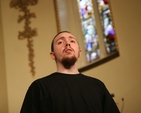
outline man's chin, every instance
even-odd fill
[[[62,61],[63,66],[67,69],[69,69],[74,65],[77,60],[77,58],[75,56],[69,55],[68,56],[63,58]]]

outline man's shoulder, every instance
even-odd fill
[[[84,78],[85,79],[89,81],[93,82],[100,85],[104,85],[103,81],[100,80],[100,79],[90,76],[83,74],[82,74]]]
[[[84,77],[88,79],[95,80],[93,81],[103,82],[101,80],[95,77],[84,74],[81,73],[83,76]]]
[[[31,83],[31,85],[40,84],[42,84],[48,81],[51,81],[49,80],[53,78],[52,74],[53,75],[53,73],[48,75],[47,75],[43,77],[39,78],[38,78]]]
[[[33,82],[44,82],[48,81],[53,78],[54,78],[55,73],[52,73],[50,74],[40,78],[37,79]]]

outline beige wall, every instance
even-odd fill
[[[10,8],[9,5],[10,1],[8,0],[1,0],[1,4],[3,28],[3,38],[4,42],[5,58],[6,71],[7,89],[8,95],[7,97],[9,110],[8,108],[9,113],[19,113],[20,108],[27,89],[31,82],[40,77],[42,77],[54,71],[55,71],[55,64],[51,59],[49,55],[50,51],[50,43],[52,39],[52,38],[57,31],[56,26],[55,14],[53,4],[53,0],[44,0],[38,1],[38,5],[33,6],[35,7],[30,6],[31,12],[35,12],[35,13],[37,17],[30,20],[32,21],[31,26],[32,28],[37,27],[38,31],[38,36],[34,37],[33,42],[34,40],[34,46],[35,56],[34,60],[35,62],[36,74],[34,78],[31,76],[30,69],[28,65],[28,54],[27,41],[26,39],[22,40],[18,40],[18,31],[23,31],[24,23],[25,22],[21,22],[19,25],[17,22],[19,14],[23,14],[18,12],[20,11],[13,8]],[[2,107],[0,107],[1,111]]]
[[[56,27],[55,12],[54,14],[53,0],[39,0],[37,5],[33,7],[30,7],[31,11],[36,13],[37,18],[33,18],[31,26],[38,28],[38,36],[34,37],[34,42],[35,58],[34,58],[36,70],[36,74],[34,78],[30,75],[30,69],[28,65],[28,49],[26,45],[27,41],[26,39],[22,40],[18,40],[18,31],[22,31],[24,26],[23,22],[19,24],[17,24],[18,15],[21,14],[15,9],[9,7],[9,0],[1,0],[1,12],[3,27],[0,22],[0,31],[3,31],[3,35],[0,33],[0,55],[2,52],[2,57],[0,57],[0,84],[0,91],[3,92],[0,96],[0,113],[1,113],[1,110],[6,111],[2,113],[18,113],[22,104],[23,99],[25,95],[27,89],[31,82],[40,77],[47,75],[55,70],[55,63],[51,59],[49,55],[50,49],[50,43],[52,38],[57,31]],[[140,91],[141,83],[141,72],[140,68],[141,62],[141,52],[139,48],[141,48],[141,37],[140,39],[141,33],[139,30],[141,29],[141,14],[140,16],[141,8],[140,6],[141,2],[140,0],[131,0],[133,1],[125,0],[111,0],[111,2],[113,13],[116,29],[119,45],[120,53],[120,57],[117,58],[109,62],[88,71],[84,72],[84,74],[98,78],[104,82],[108,88],[110,92],[115,94],[115,100],[120,110],[122,106],[121,98],[125,99],[124,109],[123,113],[140,113],[141,111],[140,104],[141,106],[141,89]],[[5,102],[5,104],[2,104],[1,100]],[[3,99],[2,95],[6,96]],[[7,75],[5,76],[1,76],[2,75]],[[7,104],[8,99],[8,106]],[[5,105],[5,107],[2,106]]]
[[[3,32],[2,28],[2,24],[1,11],[0,12],[0,113],[7,113],[8,111],[8,107],[7,92],[7,84],[6,80],[7,82],[6,77],[6,73],[5,58],[5,53],[4,49],[5,51],[4,46],[3,33],[1,32]],[[1,8],[1,2],[0,4],[0,10]]]

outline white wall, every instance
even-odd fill
[[[3,31],[3,36],[1,36],[4,43],[3,47],[5,54],[4,58],[6,67],[4,72],[6,75],[4,84],[7,84],[2,88],[0,89],[1,91],[6,87],[5,95],[7,91],[8,107],[4,107],[10,111],[7,113],[18,113],[20,109],[27,89],[31,82],[40,77],[47,75],[56,70],[55,64],[51,59],[49,55],[50,49],[50,43],[53,37],[57,32],[53,0],[38,0],[38,4],[36,6],[30,7],[31,11],[36,13],[37,18],[32,19],[31,27],[38,27],[38,36],[34,37],[33,42],[34,40],[34,46],[35,56],[34,60],[35,62],[36,74],[34,78],[30,75],[30,69],[28,65],[28,49],[26,45],[28,40],[19,40],[17,36],[18,36],[18,31],[22,31],[24,26],[23,22],[19,24],[17,22],[18,16],[20,13],[15,9],[9,7],[10,0],[1,0],[1,12],[3,27],[2,25]],[[104,82],[108,88],[110,92],[115,94],[115,98],[114,98],[118,106],[121,110],[122,103],[121,98],[125,98],[125,104],[124,108],[123,113],[140,113],[141,111],[140,104],[141,106],[141,90],[140,88],[141,84],[140,79],[141,81],[141,72],[140,68],[141,62],[141,52],[140,50],[141,46],[140,41],[141,43],[141,37],[140,39],[141,33],[140,31],[141,27],[141,14],[140,16],[141,8],[140,6],[141,2],[140,0],[115,0],[111,1],[113,14],[119,45],[120,55],[121,56],[113,60],[88,71],[84,72],[84,74],[98,78]],[[0,56],[0,62],[2,59]],[[2,108],[0,105],[0,111]]]

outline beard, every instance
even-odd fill
[[[70,69],[72,65],[73,66],[74,65],[77,60],[78,59],[74,56],[70,57],[64,57],[61,62],[66,69]]]

